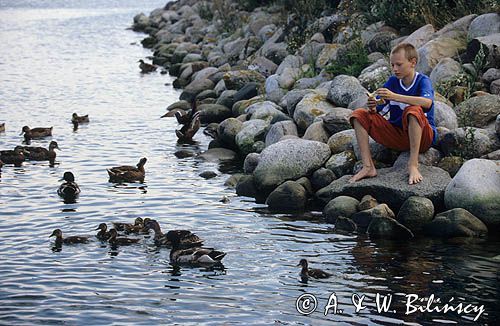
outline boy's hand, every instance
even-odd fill
[[[376,109],[377,101],[375,98],[376,97],[370,97],[369,95],[367,102],[368,111],[371,113],[376,113]]]
[[[395,93],[386,88],[380,88],[375,91],[376,95],[385,100],[395,100]]]

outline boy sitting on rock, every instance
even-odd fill
[[[401,151],[410,151],[410,157],[408,162],[409,184],[418,184],[423,178],[418,169],[418,153],[427,151],[437,140],[437,134],[434,122],[434,93],[430,78],[414,70],[418,60],[418,54],[414,46],[408,43],[400,43],[391,51],[390,62],[394,76],[390,77],[383,87],[376,90],[374,94],[370,94],[367,103],[368,109],[361,108],[354,111],[350,117],[350,122],[354,129],[361,153],[363,168],[348,181],[355,182],[364,178],[375,177],[377,173],[371,155],[369,144],[369,136],[379,143],[389,148]],[[391,114],[387,121],[384,117],[387,113]]]

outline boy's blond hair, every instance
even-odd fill
[[[412,44],[408,43],[400,43],[392,49],[391,54],[391,55],[400,51],[404,51],[405,56],[410,62],[414,57],[416,60],[417,63],[418,61],[418,53],[416,49]]]

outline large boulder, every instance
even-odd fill
[[[468,39],[472,40],[473,39],[479,37],[485,36],[496,33],[500,30],[500,14],[496,13],[486,13],[475,18],[471,23],[469,27],[468,34]]]
[[[271,210],[276,211],[293,211],[302,210],[305,208],[307,201],[307,196],[305,188],[297,182],[289,180],[280,185],[273,191],[269,195],[266,201],[266,203]]]
[[[230,148],[236,149],[237,148],[235,140],[236,135],[240,132],[243,127],[243,123],[235,118],[228,118],[220,123],[217,130],[218,138],[225,145]]]
[[[465,40],[451,38],[445,37],[439,37],[428,42],[424,45],[418,49],[419,60],[417,65],[416,70],[427,75],[429,75],[441,59],[449,57],[453,57],[455,54],[465,50],[467,44]]]
[[[269,124],[267,121],[259,119],[255,119],[244,122],[242,127],[240,131],[236,134],[235,139],[236,144],[241,153],[245,155],[251,152],[255,152],[254,144],[259,141],[264,141],[266,133],[269,128]]]
[[[262,151],[260,161],[254,172],[257,187],[265,193],[268,193],[281,183],[287,180],[294,180],[310,174],[322,166],[330,156],[330,150],[327,144],[318,142],[299,139],[287,139],[271,145]]]
[[[325,164],[325,167],[333,172],[338,177],[351,173],[354,166],[356,162],[356,156],[352,150],[348,150],[346,151],[332,155],[329,159]]]
[[[296,106],[303,98],[306,95],[312,92],[312,90],[307,89],[303,90],[299,89],[289,91],[282,99],[280,103],[280,107],[286,108],[287,113],[288,111],[289,116],[293,117]]]
[[[286,121],[292,119],[284,113],[280,111],[281,107],[272,102],[268,101],[256,103],[248,107],[245,111],[250,117],[250,119],[255,119],[268,120],[273,124],[280,121]]]
[[[391,74],[390,66],[386,59],[380,59],[371,65],[363,69],[358,77],[358,79],[363,87],[374,90],[382,86]]]
[[[451,58],[442,58],[438,63],[433,69],[429,76],[434,86],[443,81],[449,80],[457,76],[462,70],[460,63],[456,61]]]
[[[344,75],[340,75],[335,77],[332,81],[330,89],[327,95],[327,99],[333,103],[337,106],[347,108],[351,102],[356,100],[361,97],[367,98],[366,94],[367,90],[362,86],[358,79],[352,76]]]
[[[336,223],[337,218],[342,216],[349,218],[354,214],[358,212],[358,208],[359,201],[353,197],[345,196],[338,196],[330,201],[323,209],[323,214],[327,223],[332,223],[332,224]]]
[[[458,123],[456,114],[454,110],[448,105],[444,103],[439,101],[434,101],[434,119],[436,127],[444,127],[448,129],[454,129],[458,127]]]
[[[371,239],[377,239],[400,240],[406,240],[410,239],[414,237],[412,231],[400,223],[396,219],[380,216],[374,216],[367,229],[368,234]]]
[[[325,67],[329,64],[337,60],[337,56],[340,48],[341,48],[341,44],[326,44],[318,55],[316,59],[316,67],[320,68],[321,69]]]
[[[198,106],[200,113],[200,117],[201,123],[207,124],[215,122],[219,123],[232,116],[232,110],[222,105],[216,104],[203,104]]]
[[[333,111],[335,107],[327,101],[325,100],[325,96],[320,92],[316,91],[312,91],[303,97],[301,101],[296,105],[293,116],[295,122],[300,130],[304,131],[314,122],[315,118],[323,114]]]
[[[282,121],[272,124],[266,136],[265,141],[266,147],[267,147],[279,141],[283,137],[289,135],[297,136],[298,138],[298,133],[296,125],[293,121]]]
[[[420,233],[424,225],[431,221],[434,216],[434,207],[432,201],[427,198],[414,196],[411,196],[404,202],[399,211],[397,215],[397,220],[409,229],[414,233]]]
[[[500,46],[500,32],[476,38],[470,41],[467,47],[467,55],[466,60],[471,61],[475,58],[481,48],[482,48],[486,56],[486,64],[485,68],[489,68],[494,67],[496,68],[500,66],[500,51],[497,50]]]
[[[316,121],[307,128],[302,138],[308,140],[313,140],[325,143],[327,143],[328,139],[329,139],[329,135],[327,131],[324,127],[324,125],[322,121]]]
[[[359,228],[366,229],[371,223],[374,218],[377,217],[389,218],[394,219],[395,217],[394,212],[385,204],[380,204],[372,208],[357,212],[351,216],[352,220],[356,223]]]
[[[441,150],[446,156],[451,155],[462,155],[466,154],[472,157],[479,157],[500,148],[500,141],[495,131],[487,129],[475,128],[456,128],[440,136],[439,146],[441,147]],[[473,138],[470,136],[473,134]]]
[[[193,81],[185,87],[179,98],[181,100],[185,100],[189,102],[190,102],[200,93],[205,90],[213,89],[215,85],[214,84],[211,80],[207,79],[199,79]]]
[[[402,40],[401,42],[409,43],[414,45],[417,49],[419,48],[430,40],[435,32],[435,30],[431,23],[423,26],[416,30],[407,37]],[[400,42],[392,42],[391,46],[395,46]]]
[[[437,211],[439,211],[444,208],[444,192],[451,179],[448,173],[440,168],[422,165],[420,171],[424,177],[422,182],[412,185],[408,185],[408,173],[406,169],[383,168],[378,170],[378,176],[374,178],[364,179],[351,184],[347,181],[352,177],[347,175],[334,181],[328,186],[320,190],[316,193],[316,197],[326,204],[333,198],[340,195],[345,195],[354,197],[360,199],[365,195],[369,194],[374,195],[379,202],[387,203],[393,210],[398,211],[404,201],[411,196],[417,196],[429,198],[433,203]]]
[[[355,132],[352,128],[348,130],[345,130],[335,133],[329,138],[327,143],[331,150],[332,154],[336,154],[348,150],[353,150],[353,146],[352,142],[355,137]]]
[[[455,208],[439,214],[429,223],[424,226],[424,231],[427,235],[444,238],[465,237],[478,237],[485,236],[488,232],[487,226],[482,221],[466,210],[461,208]]]
[[[336,107],[326,114],[321,116],[320,118],[323,122],[325,129],[327,129],[330,134],[333,135],[339,132],[346,130],[352,129],[348,119],[352,112],[351,110],[339,107]]]
[[[457,208],[464,208],[483,221],[485,224],[494,228],[500,228],[500,161],[494,161],[482,159],[473,159],[464,163],[453,179],[446,188],[444,196],[445,205],[448,209]]]
[[[470,122],[466,126],[472,126],[480,128],[483,128],[495,120],[500,113],[500,95],[485,95],[481,96],[473,97],[459,104],[455,109],[459,116],[464,115],[470,118]]]
[[[230,89],[238,90],[242,88],[247,84],[253,82],[261,84],[265,83],[265,77],[257,71],[247,70],[239,70],[235,71],[228,71],[223,75],[223,79],[227,89],[232,90]]]

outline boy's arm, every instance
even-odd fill
[[[433,101],[431,98],[429,98],[418,96],[411,96],[401,95],[393,92],[386,88],[381,88],[376,91],[378,96],[386,100],[390,100],[417,106],[421,106],[425,111],[431,108]]]

